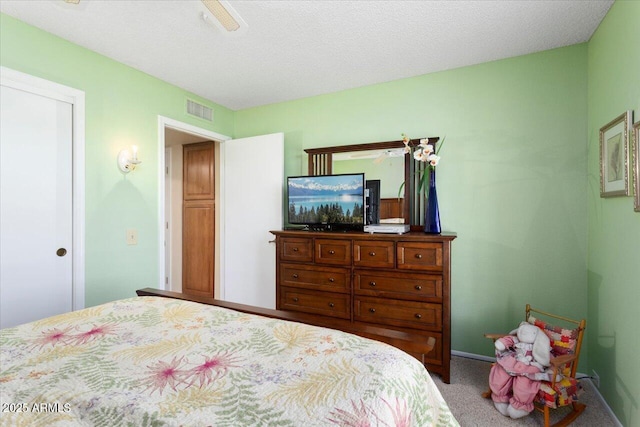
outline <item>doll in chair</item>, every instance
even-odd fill
[[[497,362],[491,369],[489,380],[491,391],[491,395],[494,405],[499,412],[514,419],[521,418],[529,414],[534,408],[533,401],[540,387],[540,380],[549,380],[549,370],[551,353],[550,340],[546,334],[538,327],[523,321],[518,328],[510,332],[510,334],[495,341],[496,355]]]

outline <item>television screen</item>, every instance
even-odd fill
[[[364,174],[354,174],[328,175],[288,177],[288,220],[290,224],[321,225],[352,225],[356,228],[364,224],[365,212],[365,183]]]

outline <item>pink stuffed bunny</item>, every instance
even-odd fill
[[[495,408],[502,414],[515,419],[528,415],[533,409],[533,401],[540,387],[540,380],[548,380],[549,375],[546,369],[550,364],[551,351],[549,338],[540,328],[526,322],[522,322],[519,327],[508,335],[495,341],[497,363],[491,369],[489,381]]]

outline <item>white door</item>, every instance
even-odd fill
[[[73,307],[72,234],[72,104],[5,86],[1,86],[0,107],[0,328],[9,327],[57,314],[71,311]]]
[[[221,298],[228,301],[268,308],[275,308],[275,245],[270,230],[281,230],[283,223],[282,199],[284,167],[284,138],[282,133],[273,134],[227,141],[223,143],[224,157],[223,175],[222,179],[223,193],[222,209],[224,226],[222,259],[223,271],[222,275]]]

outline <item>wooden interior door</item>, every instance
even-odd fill
[[[183,146],[183,258],[182,262],[183,270],[182,291],[187,294],[210,297],[214,297],[215,249],[215,164],[214,142],[195,143]]]

